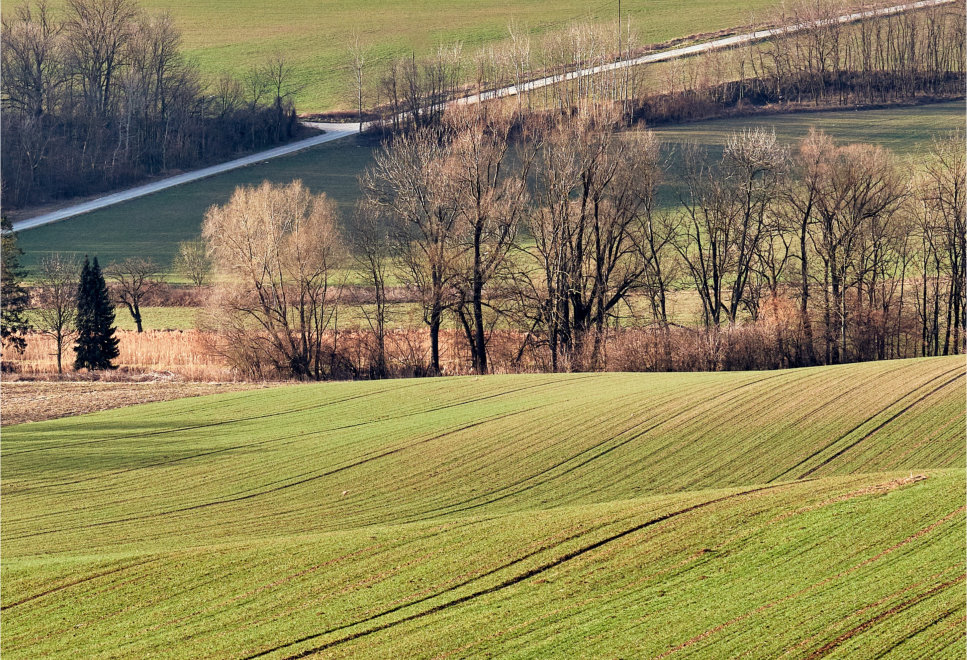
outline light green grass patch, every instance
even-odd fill
[[[301,113],[353,107],[352,75],[347,52],[354,30],[368,50],[369,83],[372,88],[391,59],[432,54],[441,46],[460,44],[468,56],[482,47],[507,41],[509,24],[515,23],[535,35],[558,31],[574,21],[615,22],[617,15],[617,3],[588,3],[577,0],[565,0],[551,6],[537,0],[486,0],[451,2],[441,0],[358,2],[351,0],[329,0],[324,3],[302,0],[281,3],[247,0],[228,3],[211,0],[141,0],[142,6],[151,11],[169,11],[182,34],[187,57],[197,61],[206,77],[215,78],[224,73],[245,74],[251,67],[265,63],[275,52],[282,52],[296,67],[296,83],[302,88],[295,99]],[[631,22],[642,44],[656,43],[692,34],[748,24],[754,14],[774,5],[773,0],[694,0],[651,0],[647,2],[625,2],[622,6],[623,22]],[[4,17],[10,15],[19,2],[4,3]],[[50,4],[58,8],[64,4],[59,0]]]
[[[507,376],[307,385],[168,402],[4,429],[3,447],[3,652],[12,657],[63,656],[290,657],[313,651],[337,657],[469,655],[588,656],[655,656],[674,651],[706,657],[808,655],[832,651],[844,657],[906,656],[914,649],[940,659],[961,653],[964,635],[964,363],[956,356],[773,372],[697,374],[594,374]]]

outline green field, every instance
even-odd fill
[[[291,0],[284,3],[244,0],[229,2],[210,0],[140,0],[140,4],[151,11],[169,11],[183,35],[184,51],[212,79],[225,72],[241,74],[280,51],[296,66],[296,83],[304,88],[295,98],[300,113],[353,107],[348,49],[354,29],[367,50],[371,76],[375,79],[393,58],[434,53],[440,45],[460,44],[468,56],[484,46],[505,41],[512,22],[536,35],[557,31],[574,21],[615,21],[618,2],[559,1],[552,7],[539,0],[441,0],[360,2],[353,0]],[[656,43],[679,37],[748,24],[753,15],[775,5],[775,0],[625,0],[621,7],[623,21],[630,21],[642,44]],[[4,3],[3,16],[8,16],[20,1]],[[63,6],[63,0],[53,0],[51,6]]]
[[[198,308],[178,306],[168,307],[150,307],[141,307],[143,329],[148,330],[186,330],[195,328],[196,324]],[[136,324],[126,307],[118,307],[115,311],[115,327],[121,330],[136,330]],[[38,315],[36,311],[30,310],[27,315],[28,319],[35,327],[38,323]]]
[[[881,145],[899,155],[913,160],[930,146],[933,138],[939,134],[964,128],[965,101],[961,100],[921,106],[868,110],[855,110],[793,113],[698,122],[679,125],[656,127],[656,133],[663,141],[675,143],[690,141],[705,145],[721,147],[730,133],[759,126],[774,130],[781,141],[791,146],[806,135],[811,127],[823,130],[840,143],[869,143]]]
[[[25,251],[25,264],[35,263],[42,254],[49,252],[71,252],[81,256],[85,254],[98,255],[102,264],[132,256],[150,256],[163,265],[170,265],[176,253],[178,241],[198,238],[205,212],[211,205],[227,203],[237,185],[257,185],[264,180],[286,183],[299,178],[315,192],[325,192],[339,202],[344,214],[350,210],[359,192],[356,176],[372,162],[372,151],[379,142],[368,138],[347,138],[288,156],[232,171],[64,221],[19,233],[18,242]]]
[[[965,642],[964,360],[952,357],[771,372],[683,374],[571,374],[320,384],[189,399],[3,429],[2,646],[7,657],[199,657],[224,658],[513,656],[518,657],[833,657],[960,658]]]
[[[31,265],[47,252],[72,252],[80,255],[96,253],[104,264],[131,256],[151,256],[164,265],[171,264],[179,241],[198,237],[206,208],[227,202],[236,186],[259,184],[263,179],[284,184],[299,177],[313,192],[325,192],[338,202],[344,214],[348,213],[359,194],[356,176],[372,162],[372,153],[379,141],[363,137],[347,139],[175,188],[123,204],[18,234],[19,244],[26,252],[24,263]],[[964,103],[960,101],[926,106],[866,111],[837,111],[700,122],[656,129],[671,148],[682,142],[692,140],[712,145],[723,144],[732,131],[758,125],[773,127],[781,138],[790,143],[803,137],[811,125],[821,128],[842,142],[861,141],[883,144],[912,159],[929,146],[931,136],[963,127]],[[670,168],[677,171],[673,149]]]

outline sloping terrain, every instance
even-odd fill
[[[265,180],[284,184],[298,178],[316,194],[324,192],[339,204],[343,216],[347,219],[360,194],[357,178],[371,163],[380,140],[366,136],[342,140],[177,187],[57,223],[17,233],[18,245],[25,251],[24,262],[31,267],[48,253],[97,254],[103,264],[133,256],[149,256],[168,268],[177,251],[178,242],[198,238],[204,214],[211,205],[226,203],[237,186],[256,185]],[[679,202],[673,184],[682,170],[682,145],[697,141],[718,157],[730,133],[758,126],[774,130],[781,141],[792,146],[814,127],[824,130],[839,143],[864,142],[886,146],[902,157],[917,158],[930,148],[933,138],[962,127],[965,108],[963,100],[922,106],[863,111],[833,111],[706,121],[656,128],[657,136],[666,144],[668,174],[661,198],[667,204]]]
[[[152,13],[168,12],[183,36],[184,50],[210,80],[229,72],[242,78],[252,67],[263,66],[275,53],[284,53],[287,61],[294,65],[293,80],[299,112],[355,108],[354,85],[348,50],[356,34],[366,53],[367,95],[374,97],[380,78],[393,58],[430,55],[440,48],[458,45],[468,55],[488,46],[502,47],[509,41],[509,27],[534,35],[535,58],[540,35],[559,32],[574,21],[608,25],[617,20],[617,7],[615,3],[560,0],[551,7],[541,0],[477,0],[473,2],[382,0],[378,3],[349,0],[290,0],[284,3],[259,0],[140,0],[139,4]],[[638,44],[651,44],[698,33],[705,33],[747,24],[775,6],[774,0],[651,0],[647,3],[626,3],[622,8],[622,24],[632,29]],[[22,0],[3,3],[3,18],[9,18]],[[48,4],[57,12],[67,3],[63,0],[51,0]]]
[[[306,655],[402,657],[528,656],[746,657],[961,657],[965,634],[964,360],[951,357],[772,372],[697,374],[571,374],[306,385],[187,399],[3,429],[2,650],[11,657],[302,657]]]

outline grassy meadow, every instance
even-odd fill
[[[57,223],[18,233],[19,244],[26,252],[24,261],[28,266],[48,252],[72,252],[78,255],[98,254],[103,264],[130,256],[151,256],[163,265],[171,264],[179,241],[198,237],[205,210],[212,205],[226,203],[238,185],[255,185],[266,179],[280,184],[299,178],[314,192],[325,192],[339,203],[344,215],[348,214],[359,194],[357,177],[372,161],[373,150],[378,147],[378,141],[368,137],[355,137],[323,145],[313,149],[213,177]],[[836,111],[717,120],[657,128],[658,135],[669,144],[671,179],[677,170],[675,145],[693,140],[713,147],[723,144],[731,132],[754,126],[773,127],[783,140],[791,144],[804,136],[812,125],[825,131],[841,142],[868,142],[886,145],[902,156],[914,158],[930,145],[931,136],[963,127],[964,103],[960,101],[923,106],[861,111]],[[666,188],[665,197],[668,203],[674,202],[674,194]]]
[[[964,359],[957,356],[771,372],[680,374],[569,374],[318,384],[188,399],[5,428],[3,445],[2,642],[6,657],[206,657],[221,658],[525,656],[745,657],[962,657],[965,634]]]
[[[301,89],[295,98],[299,112],[313,112],[354,107],[348,49],[354,30],[367,51],[368,67],[373,77],[396,57],[429,55],[442,45],[461,44],[465,54],[508,40],[508,25],[515,24],[536,36],[554,32],[578,21],[613,22],[617,16],[617,3],[564,0],[551,7],[539,0],[484,0],[455,2],[442,0],[360,2],[352,0],[293,0],[284,3],[244,0],[229,3],[210,0],[139,0],[151,12],[169,11],[182,34],[185,54],[199,64],[204,75],[214,78],[226,72],[240,75],[281,51],[295,67],[294,81]],[[754,14],[760,14],[775,4],[774,0],[650,0],[646,2],[625,2],[622,6],[622,22],[630,21],[642,45],[751,23]],[[3,15],[8,17],[21,2],[4,3]],[[63,0],[49,2],[56,8],[63,7]]]

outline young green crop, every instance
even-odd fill
[[[334,656],[561,655],[656,657],[692,653],[707,657],[838,654],[956,657],[964,638],[964,359],[955,356],[771,372],[684,374],[571,374],[320,384],[188,399],[4,429],[3,446],[3,652],[14,657],[60,656],[293,657],[312,651]]]

